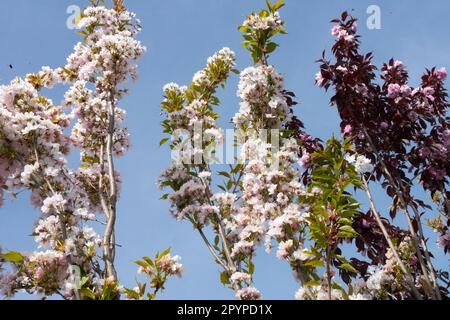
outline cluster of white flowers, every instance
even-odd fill
[[[230,279],[232,283],[236,283],[245,282],[246,284],[250,284],[252,279],[251,275],[250,275],[247,273],[240,272],[236,272],[231,275]]]
[[[256,288],[252,287],[247,287],[242,289],[241,289],[236,292],[236,298],[240,300],[258,300],[262,298],[262,296],[261,294]]]
[[[172,257],[169,253],[156,257],[153,263],[140,266],[138,270],[138,274],[145,274],[151,277],[157,276],[157,271],[165,274],[169,276],[176,276],[180,277],[183,270],[181,262],[180,264],[181,257],[177,255]]]
[[[59,193],[47,198],[43,200],[43,205],[41,208],[42,212],[47,214],[51,212],[51,210],[55,210],[58,212],[62,212],[64,211],[64,207],[67,202],[68,201],[64,199],[62,195]]]
[[[177,255],[173,257],[170,256],[170,255],[166,255],[160,259],[156,260],[157,267],[164,272],[169,275],[181,276],[182,270],[182,264],[178,262],[181,260],[181,257]]]
[[[324,285],[319,286],[311,286],[307,289],[303,287],[299,288],[295,295],[296,300],[330,300],[328,287]],[[343,300],[343,294],[341,290],[335,289],[331,289],[331,300]]]
[[[211,71],[218,67],[225,67],[223,71],[227,74],[235,65],[235,53],[226,47],[215,53],[207,59],[207,67],[199,71],[195,74],[193,78],[192,83],[200,87],[203,86],[209,87],[208,86],[214,85],[213,81],[215,80],[211,78]]]
[[[79,28],[86,28],[86,38],[84,43],[78,43],[75,47],[75,51],[68,59],[67,69],[78,75],[78,79],[93,82],[98,81],[115,85],[127,81],[129,77],[136,79],[136,73],[137,67],[132,62],[138,59],[145,53],[146,49],[139,41],[135,39],[137,33],[141,31],[140,21],[136,19],[134,14],[126,10],[119,13],[114,10],[99,6],[100,7],[88,7],[83,13],[83,17],[79,23]]]
[[[277,257],[281,259],[295,262],[294,253],[302,249],[302,244],[298,237],[299,228],[305,221],[307,214],[302,206],[298,204],[298,197],[306,195],[306,190],[300,182],[301,174],[297,165],[299,161],[298,156],[302,152],[300,147],[295,139],[287,139],[275,138],[269,143],[257,135],[266,130],[284,130],[286,124],[290,122],[293,116],[284,93],[284,78],[278,74],[273,66],[260,65],[256,67],[249,67],[242,72],[237,95],[241,99],[240,110],[233,119],[236,128],[254,131],[255,135],[250,133],[241,148],[241,154],[245,161],[242,183],[242,196],[238,209],[233,212],[234,225],[231,225],[234,243],[232,253],[234,257],[241,259],[245,256],[254,254],[257,246],[265,240],[267,252],[271,249],[273,239],[278,243]]]
[[[412,296],[408,296],[409,288],[403,274],[400,270],[396,259],[392,250],[388,249],[386,256],[386,260],[384,265],[370,266],[367,271],[367,276],[363,279],[354,280],[350,285],[351,291],[346,299],[341,290],[331,289],[331,296],[332,300],[341,300],[345,299],[352,300],[376,300],[391,299],[394,295],[401,299],[407,299]],[[301,287],[297,292],[295,296],[297,300],[329,300],[329,294],[328,285],[323,278],[319,285],[305,287]],[[414,258],[415,249],[410,238],[406,236],[399,245],[397,250],[402,260],[409,261]],[[306,254],[303,258],[308,259],[309,253],[306,249],[302,251]],[[416,285],[418,289],[422,286],[419,278]]]
[[[268,248],[272,238],[282,241],[284,223],[290,223],[295,230],[297,222],[302,221],[303,212],[300,207],[293,202],[299,195],[303,195],[305,191],[299,182],[300,173],[294,166],[297,160],[295,151],[296,143],[292,141],[282,141],[283,147],[274,156],[273,163],[265,159],[251,158],[244,169],[243,182],[243,189],[241,209],[236,217],[236,227],[235,232],[239,230],[238,237],[239,241],[235,245],[234,253],[242,252],[241,248],[247,248],[246,253],[253,252],[266,235],[266,241]],[[246,219],[241,219],[242,214],[246,215]]]
[[[356,172],[360,174],[370,173],[374,171],[374,166],[371,161],[371,160],[365,157],[366,156],[347,155],[346,157],[346,161],[350,164],[354,165],[355,167]]]
[[[213,195],[212,199],[217,202],[220,206],[221,207],[231,207],[234,203],[236,200],[236,195],[231,193],[217,193]]]
[[[283,122],[287,122],[291,119],[292,115],[287,104],[286,98],[283,94],[284,86],[284,77],[278,73],[273,66],[264,66],[250,67],[242,71],[237,95],[241,100],[239,112],[234,116],[233,121],[238,128],[242,128],[245,123],[253,127],[258,126],[262,129],[278,129],[282,126]]]
[[[61,231],[61,226],[59,216],[51,215],[46,218],[39,221],[37,226],[34,231],[36,235],[36,241],[40,247],[56,247],[56,242],[59,236]]]
[[[165,183],[169,182],[173,182],[177,184],[178,185],[182,185],[192,178],[189,174],[185,167],[181,165],[172,164],[171,166],[166,169],[161,173],[157,183],[160,189],[162,189],[166,186]]]
[[[21,174],[21,181],[24,185],[25,186],[30,186],[33,180],[32,176],[34,175],[39,168],[39,163],[37,162],[33,163],[35,164],[29,165],[25,165]]]
[[[47,247],[49,251],[33,253],[26,261],[37,265],[10,274],[9,278],[16,283],[8,285],[2,280],[2,287],[22,289],[39,293],[52,294],[58,289],[70,299],[74,294],[69,283],[65,283],[68,264],[76,264],[86,272],[92,281],[95,277],[92,272],[96,247],[102,244],[94,229],[81,226],[83,220],[95,220],[95,214],[100,211],[97,187],[100,175],[104,174],[99,164],[101,145],[106,143],[105,138],[108,131],[109,106],[117,104],[127,90],[116,88],[119,84],[136,78],[136,62],[146,50],[135,38],[140,29],[139,23],[130,12],[124,10],[119,12],[99,6],[86,8],[79,26],[85,29],[86,38],[75,46],[74,53],[69,56],[65,67],[54,69],[43,67],[41,71],[26,76],[25,80],[17,78],[8,85],[0,87],[0,183],[0,206],[3,202],[3,193],[5,189],[13,195],[15,191],[24,188],[31,189],[31,203],[41,209],[42,214],[33,233],[40,247]],[[114,155],[121,155],[130,146],[127,129],[121,127],[126,112],[116,107],[114,111],[115,128],[113,146]],[[66,95],[63,107],[54,105],[52,101],[40,95],[40,88],[51,88],[59,83],[72,84]],[[67,156],[72,146],[80,148],[83,167],[76,171],[70,170],[67,165]],[[69,137],[65,133],[74,118],[78,119]],[[65,105],[73,108],[70,114],[63,113]],[[120,177],[117,173],[116,181],[119,189]],[[31,282],[23,280],[24,272]],[[38,283],[35,279],[42,279],[47,283]],[[96,90],[87,89],[91,84]],[[46,267],[39,268],[41,261]],[[58,270],[53,269],[53,265],[58,265]],[[106,185],[110,182],[104,179]],[[60,261],[54,264],[48,262]],[[104,165],[103,170],[109,169]],[[58,260],[62,255],[63,261]]]
[[[217,143],[222,141],[223,134],[215,122],[215,114],[208,112],[211,102],[209,93],[213,93],[216,89],[217,85],[224,82],[235,65],[235,54],[228,48],[223,48],[208,59],[207,66],[195,74],[190,88],[180,86],[174,83],[169,83],[163,87],[165,98],[162,104],[167,114],[169,122],[167,125],[172,129],[172,134],[182,140],[173,150],[175,161],[179,163],[194,164],[202,163],[203,159],[208,158],[208,148],[213,148]]]
[[[65,105],[73,108],[72,115],[77,118],[77,122],[72,129],[71,139],[75,146],[80,148],[82,156],[87,156],[92,157],[99,156],[99,151],[105,140],[108,133],[105,123],[108,121],[108,107],[111,102],[107,92],[95,93],[87,88],[87,83],[83,79],[75,82],[65,95]],[[121,126],[125,116],[125,111],[117,107],[115,107],[113,152],[118,156],[123,155],[130,145],[128,129]]]
[[[276,30],[281,28],[284,26],[284,22],[281,18],[279,12],[271,13],[265,16],[254,13],[248,16],[244,22],[242,26],[251,28],[252,32],[264,31],[268,31],[268,32]]]
[[[390,299],[393,295],[398,296],[399,299],[406,299],[410,297],[411,293],[404,275],[399,268],[397,260],[394,255],[394,252],[389,248],[386,254],[386,262],[382,265],[368,267],[368,277],[366,280],[360,279],[352,283],[353,294],[348,298],[354,300]],[[410,237],[405,237],[400,243],[397,248],[397,252],[402,260],[409,263],[415,259],[415,249]],[[416,286],[419,290],[422,285],[420,276],[417,280]]]
[[[172,212],[174,217],[178,220],[182,220],[186,218],[196,217],[197,222],[203,225],[208,224],[210,218],[219,212],[219,207],[208,204],[206,190],[206,185],[207,181],[191,176],[183,166],[173,165],[161,174],[158,182],[161,188],[165,187],[168,183],[181,186],[177,191],[167,196],[172,205]],[[214,196],[210,199],[213,200]]]
[[[36,252],[24,257],[27,267],[20,274],[12,273],[6,275],[0,279],[1,293],[8,297],[13,296],[15,292],[18,288],[24,288],[31,293],[40,295],[44,295],[54,290],[54,288],[63,288],[69,275],[67,271],[69,266],[67,258],[63,253],[53,250],[49,250],[42,252]],[[68,293],[68,297],[73,293]]]

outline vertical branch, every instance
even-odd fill
[[[114,168],[113,149],[115,126],[115,91],[111,89],[108,106],[108,131],[106,141],[106,159],[108,167],[109,191],[108,198],[106,199],[107,207],[107,215],[108,221],[105,230],[103,241],[103,251],[106,268],[106,273],[107,277],[111,277],[117,281],[117,274],[114,266],[115,250],[114,231],[116,220],[117,191],[117,187],[115,179]]]
[[[326,272],[327,276],[328,292],[328,298],[331,302],[332,298],[332,279],[331,260],[331,249],[329,246],[326,251]]]
[[[423,300],[415,285],[410,273],[407,269],[400,257],[396,248],[393,243],[391,238],[388,233],[378,212],[375,206],[375,204],[366,179],[363,176],[364,189],[366,193],[373,213],[377,222],[377,223],[381,230],[385,239],[394,255],[397,262],[405,276],[408,283],[414,295],[417,300]]]
[[[231,259],[231,254],[227,238],[226,237],[222,220],[219,214],[215,213],[215,217],[217,221],[217,225],[219,236],[221,240],[226,260],[228,265],[227,270],[228,271],[232,273],[236,271],[236,265],[235,267],[232,257]],[[213,205],[212,200],[211,202],[212,194],[211,187],[210,185],[203,182],[205,186],[207,195],[207,200],[210,205]],[[207,170],[211,172],[211,168],[207,164]]]

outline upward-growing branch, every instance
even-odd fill
[[[105,230],[103,241],[104,250],[104,258],[106,266],[106,275],[117,281],[117,274],[114,266],[115,252],[115,243],[114,238],[116,218],[117,198],[117,188],[114,167],[113,149],[115,128],[115,89],[110,90],[108,102],[108,131],[106,140],[106,154],[108,170],[109,191],[107,201],[107,224]]]

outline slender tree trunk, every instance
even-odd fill
[[[107,200],[106,198],[107,214],[108,221],[105,230],[103,241],[103,252],[106,270],[106,276],[111,278],[117,281],[117,273],[114,266],[115,252],[115,239],[114,232],[116,220],[117,192],[117,187],[115,179],[114,168],[113,150],[115,126],[115,91],[111,89],[108,107],[108,131],[106,145],[106,158],[108,169],[109,190]]]
[[[381,230],[389,246],[392,251],[397,262],[405,276],[406,280],[412,291],[414,295],[417,300],[423,300],[415,285],[411,275],[405,266],[399,255],[397,250],[392,241],[382,221],[381,217],[376,209],[375,204],[366,179],[363,177],[364,189],[366,193],[373,213],[376,219],[377,223]]]

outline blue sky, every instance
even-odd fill
[[[162,136],[159,124],[161,120],[159,107],[162,97],[161,87],[168,82],[188,83],[195,71],[203,68],[206,60],[212,53],[226,46],[237,52],[238,69],[243,69],[252,63],[249,55],[241,46],[241,34],[236,30],[247,14],[264,6],[264,0],[125,0],[126,5],[143,21],[143,31],[139,39],[150,49],[140,64],[140,80],[131,87],[131,93],[122,103],[128,114],[127,123],[131,129],[133,149],[117,162],[124,181],[122,194],[118,210],[117,240],[122,247],[118,249],[117,268],[124,285],[133,286],[136,268],[132,261],[172,245],[173,252],[182,256],[185,272],[183,277],[170,282],[162,299],[222,299],[233,298],[233,294],[219,283],[219,267],[213,263],[208,251],[189,224],[177,222],[169,216],[167,203],[159,200],[161,193],[155,185],[158,174],[170,163],[170,152],[165,148],[159,148],[158,144]],[[375,52],[375,61],[377,65],[393,57],[403,61],[410,71],[412,85],[417,85],[425,67],[440,66],[450,68],[450,38],[448,34],[448,17],[450,2],[446,0],[402,0],[376,1],[354,0],[321,0],[311,1],[287,0],[287,6],[280,12],[287,24],[288,35],[279,38],[280,47],[270,60],[286,78],[286,87],[296,92],[300,103],[296,112],[304,122],[309,133],[324,139],[339,131],[339,121],[335,110],[328,105],[329,95],[314,86],[314,76],[318,69],[316,62],[323,50],[331,48],[330,21],[344,10],[352,10],[353,15],[359,18],[364,50]],[[55,67],[63,65],[73,46],[80,38],[74,31],[66,28],[67,7],[73,4],[83,6],[88,1],[34,0],[1,0],[0,5],[0,83],[5,84],[16,76],[39,70],[44,65]],[[18,201],[8,202],[0,209],[0,245],[9,250],[32,251],[35,247],[34,239],[29,236],[38,214],[28,203],[28,196],[23,194]],[[266,299],[292,299],[298,287],[292,277],[287,264],[261,251],[256,258],[256,285]],[[238,109],[238,100],[235,93],[238,77],[234,75],[220,95],[222,103],[218,112],[222,115],[221,126],[229,128],[228,120]],[[368,30],[365,26],[367,7],[373,4],[380,6],[382,15],[382,30]],[[377,190],[375,195],[380,210],[386,212],[389,204],[382,191]],[[50,96],[57,102],[61,101],[64,88],[57,88]],[[448,268],[448,259],[437,252],[441,268]]]

